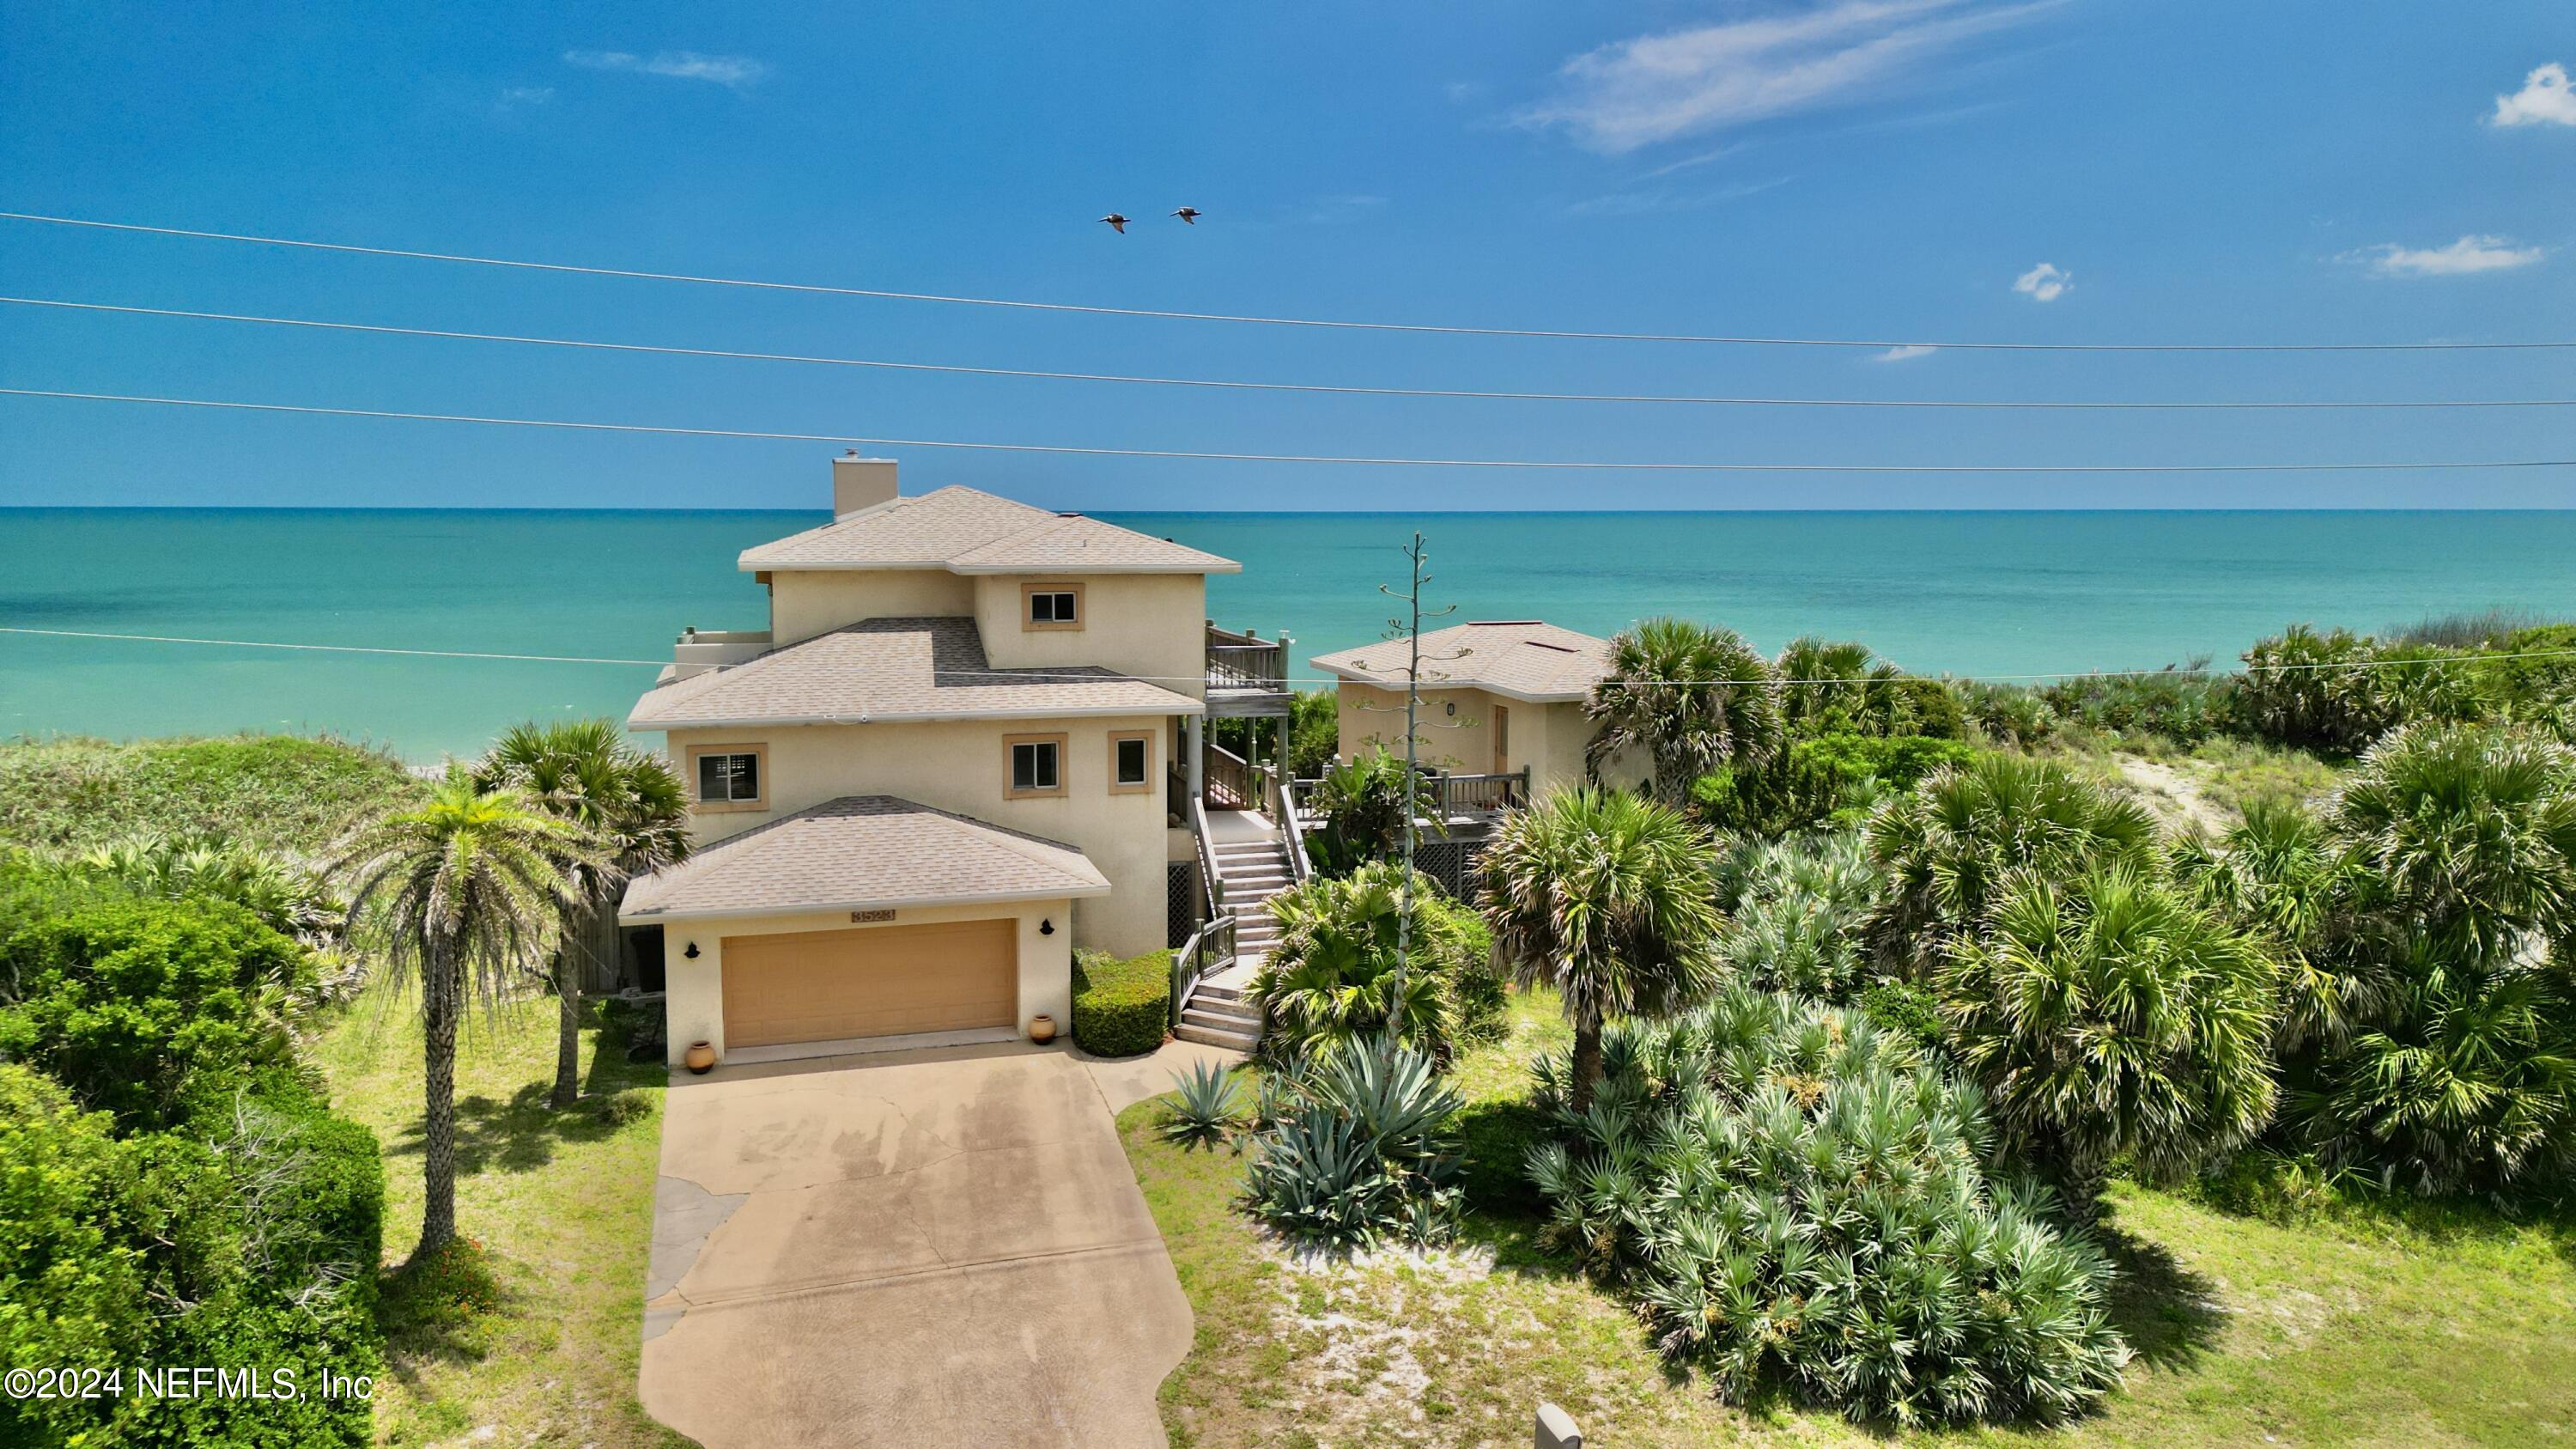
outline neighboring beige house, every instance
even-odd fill
[[[630,712],[629,729],[660,733],[691,792],[697,848],[689,862],[632,884],[619,916],[626,927],[659,927],[671,1057],[704,1040],[724,1056],[801,1054],[862,1038],[1022,1028],[1039,1013],[1070,1027],[1070,953],[1076,943],[1130,955],[1167,944],[1167,862],[1189,854],[1190,834],[1170,829],[1197,783],[1201,721],[1210,708],[1206,575],[1240,570],[1236,562],[1079,515],[1062,515],[960,486],[901,497],[892,461],[835,459],[835,521],[743,552],[739,565],[769,589],[770,630],[682,635],[674,664]],[[1228,714],[1284,713],[1285,681],[1246,688],[1230,673],[1218,693]]]
[[[1451,814],[1470,816],[1528,802],[1587,779],[1586,753],[1597,731],[1582,709],[1591,689],[1607,673],[1610,641],[1536,620],[1481,620],[1421,635],[1417,758],[1426,769],[1441,772]],[[1403,751],[1409,645],[1401,638],[1316,657],[1309,662],[1336,677],[1341,758],[1348,760],[1376,745]],[[1622,755],[1611,758],[1604,774],[1617,783],[1633,783],[1644,774]]]

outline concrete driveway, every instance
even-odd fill
[[[1164,1445],[1155,1389],[1191,1346],[1193,1317],[1119,1143],[1102,1091],[1083,1064],[1065,1050],[997,1045],[725,1069],[705,1078],[676,1077],[667,1103],[641,1374],[642,1401],[655,1417],[706,1445],[1069,1446]]]

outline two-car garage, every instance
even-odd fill
[[[1072,902],[1109,893],[1108,882],[1080,850],[887,795],[839,798],[710,844],[682,863],[632,883],[619,913],[622,924],[663,926],[668,1056],[676,1064],[703,1042],[722,1059],[825,1055],[891,1041],[956,1040],[958,1033],[1021,1031],[1039,1014],[1070,1027]]]
[[[1016,1025],[1019,981],[1016,920],[1004,918],[926,924],[726,936],[721,938],[723,1033],[729,1049]]]

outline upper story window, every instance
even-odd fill
[[[1064,775],[1064,758],[1067,736],[1063,734],[1015,735],[1005,737],[1009,772],[1005,798],[1062,797],[1067,791]]]
[[[765,807],[765,745],[717,745],[689,747],[690,776],[699,808],[706,810],[751,810]]]
[[[1077,583],[1025,583],[1021,586],[1023,631],[1076,630],[1083,628],[1084,604],[1084,585]]]
[[[1153,789],[1152,776],[1155,735],[1150,732],[1115,732],[1109,737],[1110,759],[1110,794],[1146,793]]]

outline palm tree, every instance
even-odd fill
[[[477,786],[484,789],[517,787],[548,813],[576,824],[603,854],[560,861],[569,885],[559,946],[549,962],[560,1015],[557,1071],[550,1101],[560,1110],[578,1100],[584,967],[616,952],[615,906],[627,881],[685,859],[690,847],[688,800],[682,782],[661,758],[631,746],[609,719],[514,725],[473,770]]]
[[[1641,749],[1651,762],[1653,792],[1663,803],[1680,806],[1698,777],[1731,762],[1766,763],[1781,749],[1784,729],[1779,685],[1769,663],[1732,631],[1669,618],[1649,619],[1611,640],[1609,669],[1584,705],[1587,716],[1601,725],[1587,751],[1587,765],[1596,782],[1602,765],[1620,750]]]
[[[2407,727],[2369,749],[2337,802],[2333,824],[2354,855],[2387,881],[2408,920],[2438,941],[2455,941],[2459,949],[2487,961],[2511,957],[2533,938],[2563,937],[2576,928],[2576,753],[2526,731],[2435,724]]]
[[[1622,791],[1588,788],[1557,793],[1506,818],[1482,860],[1484,914],[1520,985],[1556,985],[1575,1032],[1571,1102],[1577,1112],[1587,1109],[1601,1074],[1601,1030],[1612,1016],[1660,1016],[1686,1007],[1716,984],[1715,946],[1725,920],[1713,901],[1712,842],[1678,811]]]
[[[2150,1173],[2170,1173],[2241,1146],[2269,1122],[2278,1096],[2270,1048],[2277,1009],[2278,966],[2259,940],[2197,909],[2151,874],[2124,865],[2092,870],[2063,883],[2020,870],[2004,880],[1987,932],[1955,941],[1937,987],[1959,1061],[1981,1080],[1999,1119],[2053,1162],[2079,1204],[2090,1202],[2110,1161],[2126,1155]]]
[[[416,1258],[434,1254],[456,1235],[454,1078],[457,1029],[468,997],[494,1003],[545,955],[569,885],[561,862],[594,869],[598,858],[576,825],[546,813],[517,790],[480,791],[462,772],[450,775],[419,807],[394,811],[361,826],[340,850],[338,869],[350,883],[350,921],[380,912],[393,983],[418,982],[424,1031],[424,1219]]]
[[[1379,861],[1364,865],[1347,878],[1318,877],[1274,896],[1268,906],[1283,928],[1282,938],[1255,973],[1248,989],[1272,1025],[1262,1041],[1267,1052],[1317,1058],[1345,1040],[1385,1033],[1390,1023],[1400,1020],[1405,1041],[1444,1063],[1452,1057],[1456,982],[1482,952],[1469,938],[1472,920],[1419,871],[1407,882],[1401,863]],[[1407,971],[1398,976],[1399,924],[1406,916]]]
[[[1963,766],[1942,770],[1880,808],[1866,827],[1869,855],[1889,875],[1888,888],[1873,911],[1869,931],[1880,958],[1891,968],[1921,975],[1938,966],[1945,942],[1973,929],[2000,880],[2015,868],[2027,867],[2053,879],[2073,876],[2086,866],[2146,861],[2158,846],[2155,821],[2141,804],[2083,781],[2055,761],[2001,753],[1982,753]]]

